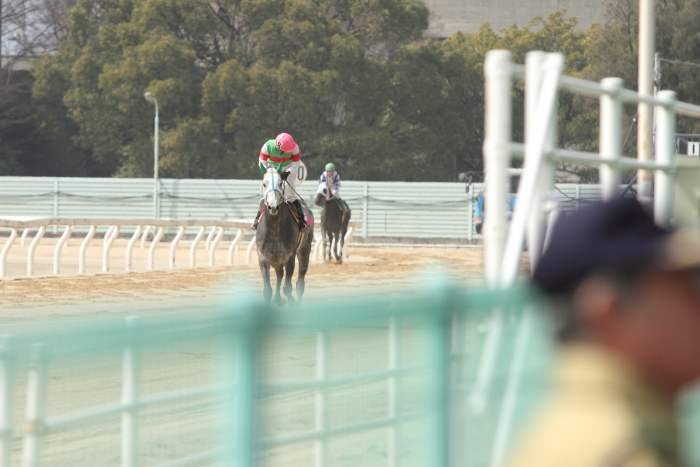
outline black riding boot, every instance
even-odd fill
[[[259,209],[254,219],[254,221],[251,226],[252,229],[255,230],[257,229],[259,221],[259,219],[262,213],[264,204],[263,203],[262,201],[261,201]]]
[[[292,202],[293,205],[296,209],[298,216],[299,220],[298,227],[299,225],[299,230],[303,232],[307,231],[309,228],[305,221],[305,217],[301,203],[298,199]]]

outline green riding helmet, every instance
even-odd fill
[[[327,163],[325,166],[325,171],[335,171],[335,165],[332,163]]]

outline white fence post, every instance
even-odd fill
[[[32,276],[34,272],[34,257],[36,249],[39,243],[43,237],[46,230],[46,226],[42,225],[39,229],[37,233],[31,243],[27,255],[27,276]]]
[[[169,265],[170,269],[175,268],[176,260],[176,253],[177,247],[183,236],[185,231],[185,226],[180,226],[178,232],[171,245],[169,255]]]
[[[142,231],[142,225],[138,225],[135,231],[127,245],[125,261],[125,268],[127,272],[132,270],[133,264],[133,248],[136,242],[137,242]]]
[[[148,269],[150,270],[154,269],[154,265],[155,259],[154,260],[156,246],[164,236],[164,226],[159,227],[156,235],[152,242],[148,252]]]
[[[601,159],[606,163],[600,165],[599,171],[604,200],[611,200],[617,193],[620,182],[620,170],[617,163],[622,154],[622,103],[619,97],[619,93],[623,88],[623,81],[619,78],[606,78],[601,81],[602,88],[607,90],[609,94],[602,94],[600,98],[600,116],[599,147]]]
[[[675,151],[676,113],[674,106],[676,102],[676,93],[672,91],[659,91],[658,98],[664,101],[666,105],[657,107],[656,152],[656,163],[661,164],[672,164]],[[656,171],[655,176],[654,215],[657,224],[668,227],[672,215],[673,203],[674,175],[672,171]]]
[[[201,226],[199,231],[193,240],[190,249],[190,267],[195,267],[196,263],[196,254],[197,246],[201,239],[204,235],[206,230],[206,226]]]
[[[218,228],[218,233],[212,242],[209,248],[209,262],[211,266],[215,266],[215,259],[216,249],[220,241],[223,236],[225,230],[223,226]],[[215,228],[211,230],[213,233],[216,229]]]
[[[79,253],[79,274],[85,274],[86,252],[87,248],[90,242],[94,236],[96,231],[96,225],[91,225],[87,235],[81,245]]]
[[[6,266],[7,262],[7,256],[12,246],[18,235],[18,228],[12,228],[10,236],[6,242],[0,254],[0,277],[5,277],[7,274]]]
[[[509,51],[495,50],[487,53],[484,68],[485,78],[485,111],[484,168],[488,176],[485,192],[485,211],[490,214],[485,217],[483,229],[484,235],[484,263],[486,283],[490,286],[496,286],[498,279],[497,275],[501,265],[506,235],[506,222],[505,215],[507,170],[510,166],[510,148],[512,120],[512,109],[511,98],[512,84],[511,55]]]
[[[229,248],[228,253],[228,265],[234,265],[234,253],[237,251],[239,244],[243,237],[245,229],[239,228],[238,232],[232,242]]]
[[[60,273],[61,266],[60,262],[61,256],[61,252],[63,247],[68,240],[72,233],[73,227],[72,225],[66,225],[65,231],[60,238],[55,247],[54,254],[54,274],[57,275]]]
[[[120,225],[115,225],[110,227],[108,231],[105,235],[103,242],[103,272],[109,272],[109,256],[112,245],[119,234],[120,230]]]

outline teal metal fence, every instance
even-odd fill
[[[0,465],[171,466],[199,465],[266,466],[500,466],[519,427],[546,390],[546,377],[552,353],[546,325],[540,318],[538,299],[526,288],[497,293],[458,289],[440,280],[418,294],[305,305],[303,309],[268,310],[255,301],[235,300],[218,313],[164,315],[115,321],[81,322],[20,330],[0,340]],[[483,359],[484,342],[494,309],[503,316],[502,340],[494,358]],[[485,387],[475,387],[484,360],[493,364]],[[687,425],[697,424],[697,404],[688,398]]]

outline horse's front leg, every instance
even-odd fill
[[[329,232],[324,229],[322,232],[323,250],[323,258],[324,262],[328,261],[330,257],[330,252],[329,248],[327,251],[327,237],[330,237],[330,232]]]
[[[309,260],[309,255],[307,254],[305,258],[299,257],[299,270],[296,285],[297,299],[300,305],[301,304],[305,289],[305,276],[308,270]]]
[[[277,281],[276,285],[275,300],[276,305],[284,305],[285,303],[281,296],[280,292],[280,288],[282,283],[284,271],[283,265],[279,264],[273,264],[273,268],[275,269]]]
[[[339,263],[342,264],[343,260],[344,240],[344,236],[341,231],[338,235],[338,240],[336,243],[336,258]],[[338,242],[339,244],[339,254],[338,251]]]
[[[286,296],[290,303],[294,302],[292,281],[292,277],[295,269],[295,256],[293,253],[287,261],[284,268],[285,270],[285,276],[284,293]]]
[[[263,280],[263,295],[266,305],[269,306],[272,295],[272,290],[270,282],[270,265],[268,261],[262,259],[262,255],[260,255],[259,265]]]

